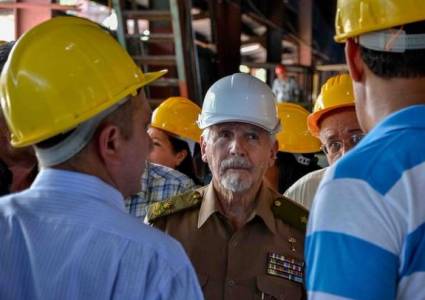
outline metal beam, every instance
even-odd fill
[[[240,51],[241,43],[241,0],[224,1],[222,0],[209,0],[209,7],[211,19],[213,41],[217,46],[217,62],[218,78],[238,72],[241,59]]]
[[[181,81],[180,89],[180,93],[182,96],[186,96],[199,104],[202,102],[201,88],[199,72],[198,56],[194,42],[195,38],[192,26],[191,5],[191,0],[170,0],[170,7],[172,18],[173,28],[173,32],[175,39],[175,50],[178,68],[177,68],[179,80]]]
[[[279,27],[267,27],[266,41],[267,57],[267,62],[281,63],[283,50],[282,46],[283,34],[283,23],[285,8],[283,1],[279,0],[273,0],[268,2],[267,13],[268,18],[272,23],[277,25]]]
[[[72,10],[75,11],[80,11],[80,5],[63,5],[55,3],[45,3],[25,2],[0,2],[0,8],[9,9],[46,9],[62,11]]]
[[[299,0],[299,14],[298,16],[299,20],[298,25],[299,23],[299,32],[301,40],[299,51],[299,55],[300,61],[298,62],[302,65],[309,66],[313,65],[312,64],[312,14],[313,0]]]
[[[50,0],[21,0],[16,2],[17,6],[14,13],[15,17],[15,37],[17,38],[30,29],[38,24],[51,18],[52,16],[52,4]]]

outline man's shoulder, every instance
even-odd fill
[[[0,197],[0,216],[5,216],[10,215],[15,213],[15,209],[13,207],[13,202],[12,204],[15,195],[13,194],[7,194]]]
[[[275,196],[272,204],[271,209],[275,217],[280,220],[303,233],[306,231],[306,226],[308,218],[308,210],[301,205],[295,202],[284,196],[279,195]]]
[[[366,136],[364,141],[363,141],[343,157],[336,162],[328,176],[326,176],[326,182],[334,179],[343,180],[359,180],[365,182],[375,190],[381,194],[386,194],[400,179],[404,173],[425,162],[425,145],[418,142],[418,136],[412,135],[409,130],[401,130],[397,131],[391,131],[384,135],[375,131],[371,137]]]
[[[147,217],[148,222],[151,223],[161,218],[186,211],[192,209],[199,208],[201,204],[203,195],[203,191],[204,187],[196,190],[187,192],[173,197],[165,201],[155,203],[149,206]]]
[[[145,173],[148,174],[154,178],[180,182],[183,181],[191,180],[188,176],[182,173],[177,170],[162,165],[151,163],[149,165],[149,171],[144,173],[144,176],[146,176]]]
[[[302,188],[306,188],[304,187],[312,185],[314,186],[319,184],[325,173],[327,169],[328,168],[323,168],[308,173],[306,174],[302,177],[297,180],[287,191],[297,188],[297,189]]]
[[[291,186],[285,191],[284,195],[290,199],[302,205],[307,208],[310,208],[313,199],[319,185],[324,175],[327,168],[323,168],[325,169],[320,169],[309,173],[305,175],[299,179]]]
[[[0,216],[13,215],[25,211],[29,213],[33,213],[34,201],[36,197],[35,195],[36,193],[30,189],[25,190],[21,191],[4,195],[0,197]]]

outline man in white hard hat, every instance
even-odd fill
[[[11,133],[11,144],[16,147],[33,146],[41,169],[31,187],[22,192],[0,198],[0,299],[203,299],[193,268],[178,242],[145,225],[125,211],[124,198],[140,190],[140,179],[151,143],[146,130],[150,120],[150,110],[141,87],[164,75],[164,71],[143,74],[126,52],[113,37],[93,22],[75,17],[57,17],[38,25],[22,36],[15,45],[0,77],[0,90],[2,110]]]
[[[338,0],[336,17],[336,41],[345,43],[345,56],[353,83],[358,120],[361,127],[367,134],[356,147],[339,160],[330,168],[320,186],[313,203],[306,244],[307,284],[310,299],[425,299],[425,70],[425,0]]]
[[[279,130],[280,124],[276,111],[274,94],[267,85],[254,77],[246,74],[236,74],[222,78],[212,85],[206,94],[198,123],[203,132],[201,139],[201,150],[203,160],[208,163],[212,173],[212,182],[207,186],[194,191],[151,206],[148,216],[149,221],[181,242],[195,267],[206,299],[269,299],[286,297],[290,299],[302,299],[305,295],[303,281],[303,244],[305,224],[307,214],[306,210],[270,189],[263,181],[264,172],[273,164],[278,147],[275,136]]]

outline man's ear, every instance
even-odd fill
[[[116,125],[112,124],[107,124],[102,127],[99,131],[97,137],[97,142],[99,154],[103,161],[110,163],[116,164],[121,162],[120,157],[120,148],[122,144],[122,136],[120,130]]]
[[[203,162],[208,163],[206,153],[206,144],[207,144],[205,139],[204,136],[201,136],[200,144],[201,156]]]
[[[364,65],[362,60],[360,50],[361,52],[360,46],[351,38],[350,38],[346,41],[345,48],[345,55],[350,75],[354,81],[361,81],[364,71]]]
[[[179,166],[183,160],[187,157],[188,153],[189,152],[185,149],[184,149],[180,151],[176,154],[176,166]]]
[[[269,167],[273,166],[277,157],[277,154],[279,147],[278,141],[276,140],[273,145],[271,149],[270,156],[270,160]]]

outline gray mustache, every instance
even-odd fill
[[[222,161],[220,167],[221,170],[224,171],[227,169],[232,168],[238,168],[247,169],[251,168],[251,164],[245,159],[241,157],[233,157]]]

